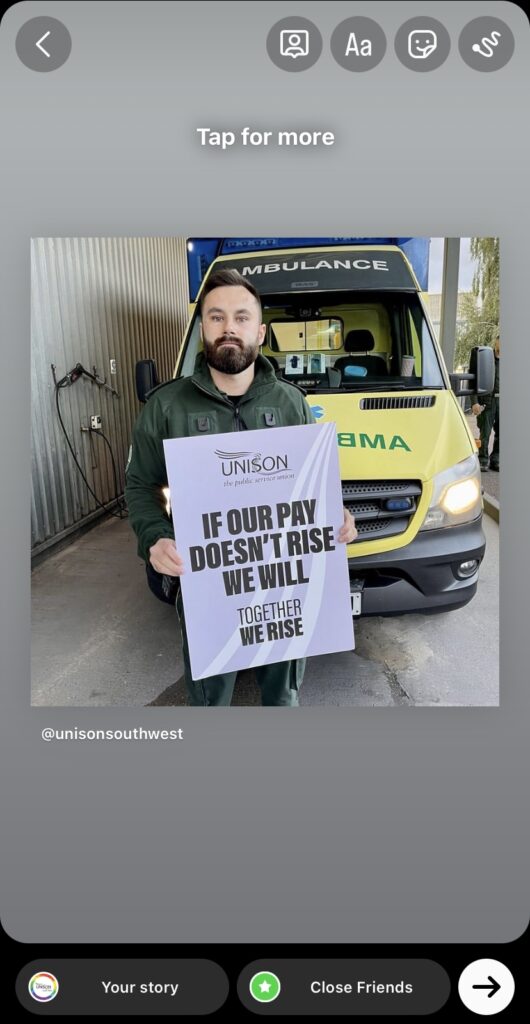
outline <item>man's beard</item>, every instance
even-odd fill
[[[238,338],[223,336],[212,343],[203,337],[203,348],[207,364],[222,373],[233,375],[241,373],[254,363],[259,351],[259,342],[257,338],[254,345],[244,345]],[[223,345],[223,341],[230,341],[234,345]]]

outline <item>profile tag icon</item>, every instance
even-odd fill
[[[323,45],[321,33],[315,24],[307,18],[292,15],[281,19],[272,26],[267,35],[266,48],[269,57],[275,65],[283,71],[291,73],[300,73],[312,67],[321,56]]]
[[[309,32],[305,29],[300,29],[292,30],[288,29],[281,31],[280,40],[280,52],[281,56],[295,58],[308,56],[309,52]]]

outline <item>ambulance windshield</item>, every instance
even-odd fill
[[[297,295],[263,297],[263,320],[268,325],[263,354],[269,358],[278,374],[298,383],[308,391],[335,390],[393,390],[407,388],[443,388],[444,383],[429,326],[417,293],[357,292]]]
[[[264,322],[267,328],[262,354],[269,359],[278,376],[296,383],[310,393],[324,391],[389,390],[445,388],[444,380],[429,325],[417,292],[359,291],[314,293],[261,295]],[[180,373],[187,376],[192,373],[200,344],[199,317],[197,313],[192,325]]]

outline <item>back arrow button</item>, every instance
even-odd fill
[[[50,53],[46,51],[42,45],[41,45],[44,40],[51,34],[49,30],[40,38],[36,44],[36,45],[42,52],[47,58],[50,58]]]
[[[45,72],[57,70],[67,61],[70,55],[72,44],[70,33],[62,22],[54,18],[46,16],[40,16],[31,19],[21,26],[17,34],[15,46],[18,57],[26,67],[34,71]]]

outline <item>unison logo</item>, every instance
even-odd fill
[[[28,984],[28,990],[33,999],[39,1002],[49,1002],[55,998],[59,989],[59,983],[56,977],[49,972],[38,972],[31,977]]]
[[[288,470],[288,455],[264,455],[260,453],[244,452],[223,452],[216,449],[215,453],[221,461],[222,475],[226,477],[253,474],[257,474],[269,476]]]

